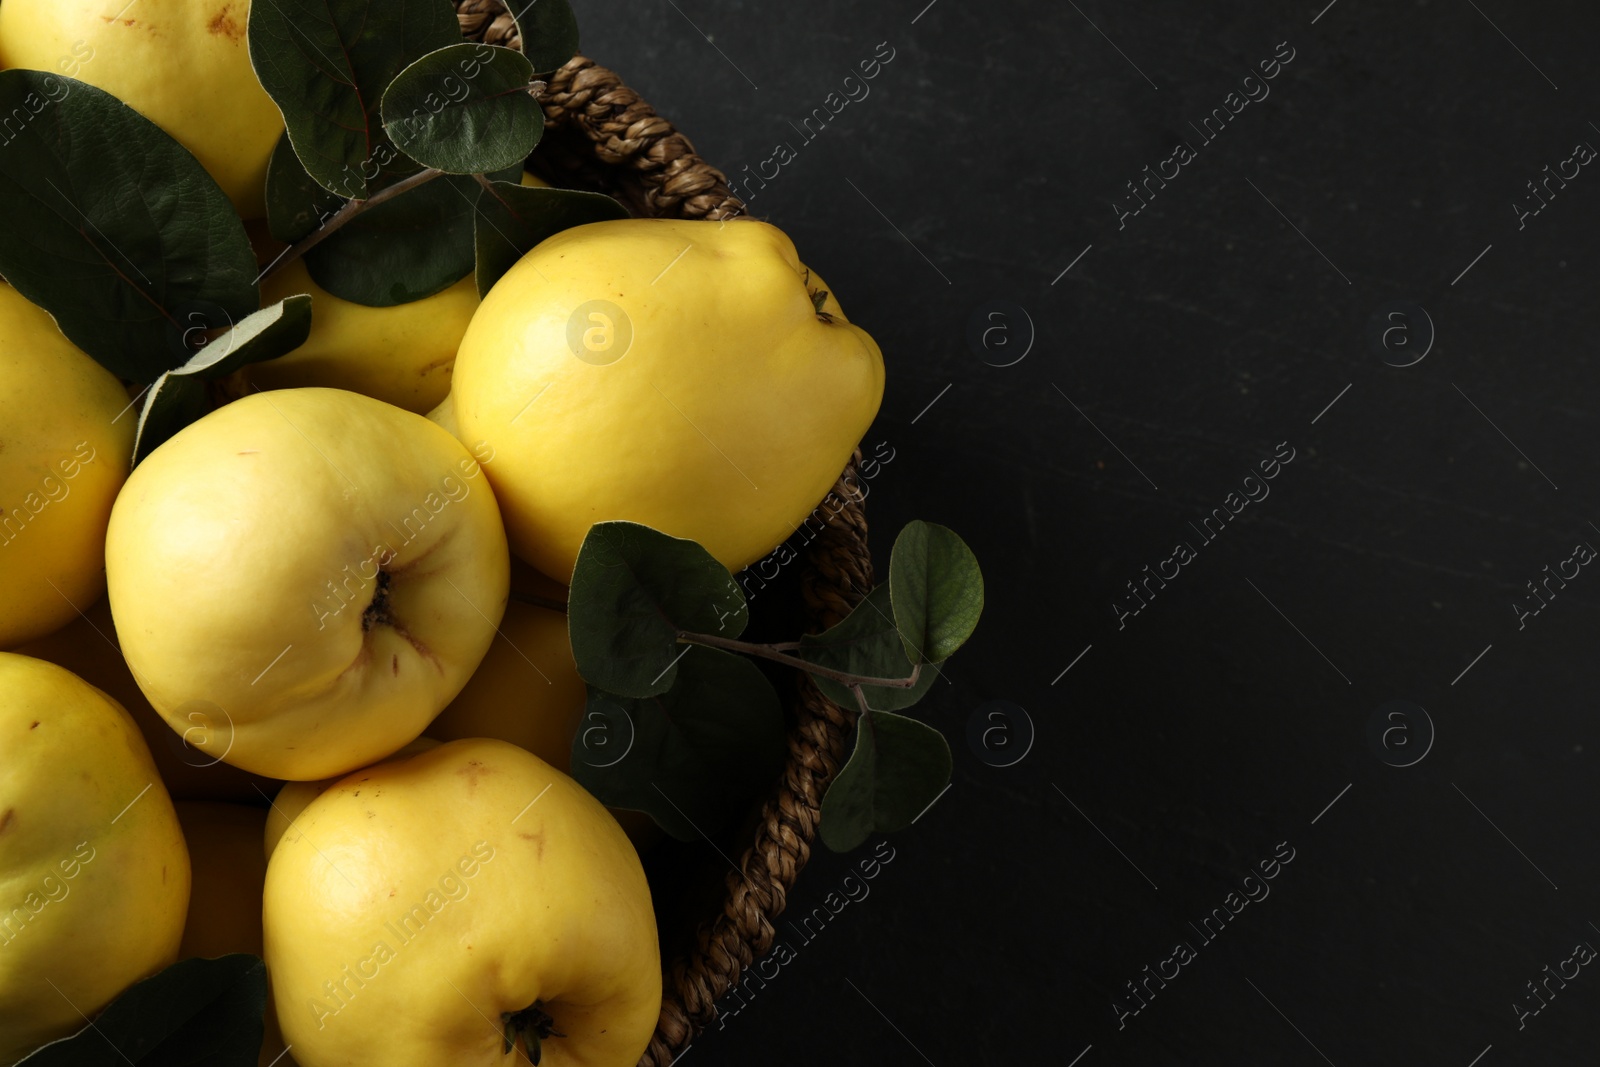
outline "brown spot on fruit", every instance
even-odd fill
[[[243,37],[245,30],[233,16],[233,6],[231,2],[224,5],[207,26],[211,34],[224,36],[237,41]]]
[[[519,837],[535,843],[537,851],[537,857],[542,860],[545,844],[545,835],[542,830],[538,834],[523,832],[519,832]]]
[[[479,777],[489,771],[480,760],[470,760],[465,765],[458,769],[458,774],[468,778],[469,789],[475,789]]]
[[[30,730],[35,729],[40,725],[40,721],[35,721],[30,725]]]
[[[397,676],[399,672],[400,665],[399,664],[398,656],[397,654],[392,657],[392,670],[394,675]]]
[[[13,820],[14,816],[14,809],[7,809],[0,817],[0,834],[5,831]]]

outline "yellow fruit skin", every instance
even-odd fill
[[[0,7],[0,67],[33,69],[66,74],[107,91],[155,123],[196,156],[245,219],[263,215],[266,170],[270,155],[284,128],[282,116],[253,73],[246,38],[249,0],[139,0],[136,7],[123,0],[6,0]]]
[[[10,648],[62,628],[103,591],[105,530],[114,498],[127,476],[138,417],[119,381],[61,335],[52,317],[0,282],[0,648]]]
[[[529,753],[505,742],[467,739],[351,775],[320,796],[295,821],[303,836],[286,835],[269,862],[264,909],[266,956],[283,1034],[304,1067],[381,1063],[391,1067],[502,1067],[502,1015],[540,1003],[563,1036],[545,1040],[543,1063],[552,1067],[633,1067],[647,1045],[660,1011],[660,957],[648,884],[631,844],[603,807],[572,781]]]
[[[154,708],[199,749],[259,775],[311,781],[365,766],[413,740],[464,685],[491,643],[507,599],[509,559],[495,499],[475,460],[447,433],[424,418],[353,393],[325,388],[252,393],[186,428],[141,462],[117,500],[107,537],[107,578],[112,615],[128,666]]]
[[[327,386],[361,393],[423,415],[441,402],[449,391],[458,344],[479,304],[474,278],[470,275],[432,297],[391,307],[370,307],[343,300],[316,286],[303,263],[297,260],[275,271],[262,285],[263,303],[270,304],[301,292],[313,297],[313,323],[308,341],[295,351],[271,361],[254,364],[247,371],[252,382],[267,390],[303,386]]]
[[[251,774],[182,745],[182,739],[150,705],[133,678],[115,642],[116,632],[106,597],[102,596],[60,631],[18,647],[15,651],[59,665],[111,696],[132,716],[148,746],[161,778],[175,802],[183,800],[260,803],[275,792],[279,782]]]
[[[632,219],[577,226],[544,241],[515,265],[486,296],[459,349],[452,397],[459,437],[470,446],[493,450],[485,468],[500,500],[514,551],[549,576],[567,583],[582,539],[595,521],[627,519],[698,541],[731,570],[742,569],[791,535],[832,485],[878,410],[885,381],[881,352],[868,334],[847,322],[830,294],[819,318],[810,293],[826,286],[801,265],[791,240],[768,223]],[[569,346],[569,322],[583,305],[599,299],[617,306],[631,323],[633,341],[623,356],[605,364],[579,358]],[[605,323],[579,320],[574,335]]]
[[[273,799],[260,836],[261,852],[265,860],[269,860],[278,843],[289,830],[294,820],[319,796],[346,776],[339,776],[313,781],[286,782]],[[391,755],[375,762],[380,763],[403,759],[438,746],[442,742],[428,737],[419,737]]]
[[[174,809],[134,723],[113,700],[59,667],[28,657],[0,652],[0,1063],[11,1063],[36,1046],[82,1029],[86,1015],[93,1016],[128,986],[175,961],[190,890],[190,863]]]
[[[443,400],[426,414],[429,419],[448,431],[454,436],[459,436],[459,428],[456,422],[452,397],[447,394]]]

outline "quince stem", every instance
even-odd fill
[[[566,1036],[554,1028],[554,1020],[542,1008],[542,1002],[536,1000],[534,1004],[517,1012],[506,1012],[502,1014],[503,1027],[504,1053],[509,1054],[521,1039],[529,1061],[536,1067],[541,1063],[543,1039]]]
[[[510,599],[527,604],[544,608],[563,613],[568,611],[568,602],[564,600],[545,597],[534,594],[524,594],[513,590],[510,594]]]
[[[295,261],[364,211],[394,198],[444,174],[442,170],[430,168],[421,171],[379,191],[367,198],[350,200],[322,225],[282,253],[260,273],[257,282],[264,280],[286,265]]]
[[[781,663],[853,687],[865,686],[910,689],[919,681],[922,664],[915,664],[907,678],[883,678],[853,674],[816,664],[781,650],[777,645],[753,643],[711,635],[680,631],[677,636],[679,643],[696,644],[743,653]],[[782,648],[794,648],[799,646],[787,642]]]

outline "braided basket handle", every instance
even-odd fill
[[[823,793],[844,759],[844,747],[856,713],[828,701],[805,674],[796,674],[795,725],[782,776],[759,813],[754,841],[739,854],[736,872],[728,873],[722,909],[698,928],[693,949],[666,967],[661,1016],[640,1067],[667,1067],[716,1016],[715,1002],[738,984],[743,972],[773,947],[775,924],[809,855],[818,830]],[[546,133],[529,165],[555,184],[604,191],[618,198],[635,216],[717,220],[744,216],[744,204],[732,195],[724,174],[701,158],[688,140],[612,71],[578,55],[551,76],[537,96],[545,113]],[[842,620],[872,589],[873,577],[857,451],[834,487],[832,498],[843,503],[805,550],[801,580],[808,622],[815,632]],[[456,0],[462,31],[470,39],[520,48],[515,22],[499,0]]]

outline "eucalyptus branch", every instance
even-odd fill
[[[445,174],[442,170],[430,168],[421,171],[379,191],[367,198],[350,200],[322,225],[281,254],[260,273],[258,283],[299,258],[364,211],[375,207]]]
[[[922,665],[915,664],[907,678],[884,678],[856,675],[819,665],[780,650],[778,645],[760,644],[715,636],[680,631],[677,636],[680,643],[697,644],[746,654],[784,664],[847,685],[910,689],[918,683]],[[786,647],[799,647],[793,643],[786,643]]]
[[[510,594],[510,599],[519,602],[548,609],[566,614],[568,608],[568,601],[545,597],[534,594],[525,594],[513,590]]]

